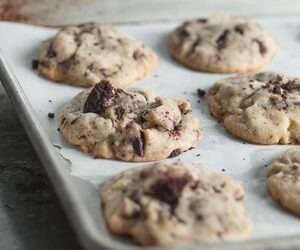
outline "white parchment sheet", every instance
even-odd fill
[[[246,191],[245,204],[252,218],[254,226],[253,239],[270,237],[300,234],[300,219],[280,209],[268,196],[265,186],[265,166],[275,156],[283,152],[288,147],[279,145],[271,146],[260,146],[246,143],[234,138],[225,132],[221,124],[219,124],[209,115],[205,99],[201,99],[199,104],[196,92],[197,88],[208,89],[216,80],[229,75],[199,73],[188,69],[171,60],[167,51],[167,34],[179,23],[152,23],[138,25],[120,26],[119,29],[128,33],[152,47],[158,54],[160,61],[156,71],[152,76],[131,86],[139,87],[151,90],[162,96],[167,96],[187,99],[191,102],[194,114],[200,119],[203,129],[202,139],[194,149],[167,161],[173,161],[179,159],[201,163],[218,172],[232,176],[242,184]],[[9,23],[0,23],[0,46],[17,76],[31,104],[45,131],[53,144],[61,146],[60,152],[63,156],[71,161],[71,174],[90,181],[96,188],[104,180],[113,174],[129,168],[140,166],[140,163],[128,163],[119,161],[96,159],[83,153],[77,148],[69,145],[63,141],[58,132],[56,119],[49,119],[47,115],[50,112],[56,113],[59,108],[83,89],[53,82],[40,77],[31,68],[31,62],[35,50],[41,41],[54,34],[57,30]],[[300,76],[300,18],[291,17],[278,19],[262,18],[256,20],[274,35],[279,45],[279,50],[272,62],[267,65],[266,69]]]

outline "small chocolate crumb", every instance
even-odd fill
[[[125,112],[124,108],[120,106],[116,107],[114,111],[115,111],[115,115],[116,115],[118,120],[121,120],[122,119]]]
[[[146,56],[145,55],[145,54],[139,50],[135,50],[133,54],[133,58],[136,60],[138,60]]]
[[[221,171],[225,172],[227,170],[223,169]]]
[[[48,118],[54,118],[55,114],[53,113],[48,113]]]
[[[261,40],[257,39],[253,39],[253,42],[256,42],[258,45],[260,54],[263,55],[267,52],[267,48],[263,42]]]
[[[52,46],[50,46],[47,52],[47,56],[48,58],[52,58],[56,56],[56,52],[53,50]]]
[[[31,67],[32,65],[32,69],[37,69],[39,64],[39,60],[35,59],[33,61],[32,59]]]
[[[144,155],[145,147],[144,149],[145,143],[145,137],[143,131],[140,131],[140,136],[136,138],[132,141],[132,146],[134,150],[139,156],[143,157]]]
[[[218,38],[216,42],[218,49],[221,50],[219,49],[223,49],[225,48],[227,44],[228,36],[230,32],[227,28]]]
[[[198,87],[197,92],[198,97],[202,98],[206,95],[206,91],[200,88],[199,89]]]
[[[207,21],[207,19],[205,18],[199,18],[195,21],[202,23],[206,23]]]
[[[175,151],[174,149],[168,157],[169,158],[173,158],[181,154],[181,150],[179,149],[175,149]]]
[[[50,99],[47,101],[50,103],[52,103],[52,100]]]
[[[240,35],[244,35],[244,29],[242,25],[240,23],[238,26],[237,24],[234,28],[234,31],[240,34]]]

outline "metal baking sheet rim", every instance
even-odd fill
[[[33,109],[12,70],[9,66],[1,51],[0,52],[0,80],[16,110],[17,114],[20,119],[25,130],[30,139],[41,162],[54,187],[65,210],[68,210],[68,216],[81,242],[86,248],[91,250],[107,249],[140,249],[139,247],[133,246],[126,246],[120,243],[112,241],[101,234],[89,215],[84,203],[81,198],[71,187],[71,181],[80,182],[80,185],[90,185],[85,181],[70,175],[67,167],[61,167],[62,164],[68,166],[67,161],[62,158],[55,150],[37,118],[34,114]],[[173,247],[173,249],[184,249],[191,250],[198,249],[217,250],[221,249],[236,250],[240,249],[249,250],[265,250],[270,249],[291,250],[300,248],[300,235],[294,235],[296,236],[280,237],[268,239],[252,240],[243,242],[233,243],[226,243],[214,245],[193,245],[181,247]],[[147,247],[147,249],[167,249],[163,247]]]

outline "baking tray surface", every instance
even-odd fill
[[[203,135],[201,140],[194,149],[167,161],[171,162],[179,159],[194,162],[200,162],[216,171],[231,176],[240,182],[246,190],[245,205],[253,221],[254,228],[251,242],[257,241],[260,245],[253,245],[252,249],[259,249],[264,243],[263,239],[270,239],[268,244],[272,244],[272,239],[293,236],[300,236],[300,220],[294,216],[284,211],[273,202],[268,195],[265,186],[265,166],[270,162],[272,158],[283,152],[288,146],[277,145],[263,146],[245,143],[231,136],[225,132],[221,124],[217,123],[208,113],[206,100],[197,97],[197,88],[207,90],[215,81],[229,75],[199,73],[188,69],[171,60],[167,51],[167,34],[179,24],[177,23],[156,23],[120,26],[117,28],[128,33],[152,47],[158,54],[160,61],[156,71],[151,77],[130,86],[144,88],[153,91],[159,95],[187,99],[191,102],[194,114],[200,119],[203,129]],[[78,148],[68,145],[61,137],[57,129],[57,119],[48,119],[48,113],[57,113],[58,109],[82,90],[81,88],[51,82],[38,76],[36,72],[31,69],[31,61],[39,43],[54,34],[57,30],[26,25],[1,22],[0,27],[0,47],[15,73],[31,107],[30,116],[37,118],[40,126],[50,141],[42,141],[41,144],[51,142],[56,151],[56,156],[67,159],[71,169],[62,173],[62,180],[68,175],[74,176],[91,183],[93,188],[83,192],[81,184],[71,182],[70,196],[83,193],[89,197],[83,197],[82,202],[98,233],[108,239],[110,243],[103,243],[103,245],[111,244],[111,248],[126,246],[130,248],[132,243],[111,235],[107,231],[101,214],[100,201],[96,191],[100,184],[114,174],[127,169],[140,166],[146,163],[128,163],[119,161],[96,159],[81,152]],[[300,18],[290,17],[288,18],[261,18],[256,20],[274,35],[279,45],[279,51],[273,60],[267,65],[266,69],[299,76],[300,44],[299,34]],[[124,245],[117,245],[113,246],[113,242],[119,242]],[[55,177],[51,177],[52,181],[55,187]],[[21,103],[17,105],[27,105]],[[79,218],[71,218],[75,220]]]

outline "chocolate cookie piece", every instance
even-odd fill
[[[69,26],[61,29],[54,37],[50,38],[41,44],[39,48],[35,59],[32,63],[33,68],[38,70],[40,74],[51,80],[59,82],[65,82],[74,85],[85,87],[93,86],[103,80],[109,80],[113,82],[115,87],[124,87],[138,80],[142,79],[153,71],[157,63],[157,56],[149,47],[122,33],[107,25],[92,23],[87,23],[75,26]]]
[[[251,74],[239,75],[217,81],[209,91],[208,96],[208,104],[210,113],[223,123],[227,131],[239,138],[253,143],[264,144],[279,144],[300,143],[300,107],[296,104],[300,102],[300,79],[272,72],[262,72],[257,74]]]
[[[148,161],[159,160],[167,158],[175,152],[184,152],[196,144],[200,137],[201,133],[200,125],[196,117],[192,114],[189,102],[182,100],[178,100],[167,98],[161,98],[153,95],[149,92],[137,89],[124,89],[116,88],[109,82],[103,80],[92,88],[85,91],[78,95],[59,111],[59,125],[60,131],[65,139],[71,144],[80,146],[82,150],[100,158],[120,159],[126,161]]]
[[[225,16],[213,16],[202,22],[197,19],[185,22],[170,34],[168,43],[169,51],[172,57],[184,65],[196,70],[219,73],[248,72],[257,70],[263,67],[275,53],[277,46],[275,40],[264,30],[257,24],[249,19]]]
[[[242,204],[244,193],[243,189],[237,182],[230,178],[213,172],[199,164],[191,164],[179,162],[169,164],[159,163],[125,171],[114,176],[101,187],[100,194],[103,207],[103,211],[108,227],[112,233],[132,236],[137,243],[143,245],[164,245],[171,246],[190,243],[210,243],[222,241],[229,241],[245,239],[251,235],[251,222]]]

